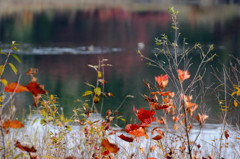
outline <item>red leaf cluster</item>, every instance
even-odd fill
[[[146,139],[149,137],[147,136],[145,128],[138,125],[139,124],[133,124],[135,125],[131,124],[129,124],[125,126],[125,131],[131,135],[132,135],[138,138],[142,136],[145,136]]]
[[[155,116],[154,118],[155,111],[149,110],[145,110],[142,108],[139,110],[137,110],[137,114],[136,114],[138,119],[141,121],[140,126],[143,127],[149,127],[152,122],[156,120]]]

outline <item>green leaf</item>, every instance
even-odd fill
[[[32,123],[33,126],[34,124],[38,119],[39,118],[35,118]]]
[[[0,54],[8,55],[6,53],[0,51]]]
[[[20,64],[21,62],[21,61],[17,55],[13,54],[11,54]]]
[[[43,125],[47,124],[45,123],[47,122],[43,119],[39,122]]]
[[[19,49],[14,46],[10,49],[14,51],[19,51]]]
[[[51,116],[50,115],[47,119],[47,121],[49,121],[53,120],[53,117]]]
[[[94,89],[94,93],[98,96],[102,95],[101,94],[101,89],[102,88],[98,87]]]
[[[16,155],[13,159],[18,159],[20,156],[22,159],[23,155],[23,152],[19,153],[21,154]]]
[[[89,83],[85,82],[86,85],[90,87],[95,88],[95,86]]]
[[[92,94],[94,92],[90,91],[86,91],[82,96],[84,97]]]
[[[11,68],[12,68],[13,72],[17,75],[17,70],[15,66],[11,63],[8,63]]]
[[[98,66],[96,65],[91,65],[89,64],[88,66],[96,70],[97,72]]]

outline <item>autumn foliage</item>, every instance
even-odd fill
[[[31,93],[33,97],[34,103],[34,105],[36,108],[39,102],[40,95],[43,94],[47,93],[46,89],[45,91],[43,86],[36,82],[37,78],[35,77],[36,71],[36,69],[32,69],[32,67],[26,74],[31,76],[32,78],[32,80],[25,86],[22,85],[16,82],[8,84],[5,88],[4,90],[5,92],[14,93],[18,93],[26,91]]]

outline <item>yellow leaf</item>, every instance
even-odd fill
[[[4,71],[4,65],[0,65],[0,76],[2,76]]]
[[[237,107],[238,105],[237,101],[235,99],[234,101],[234,106]]]
[[[62,127],[62,123],[60,122],[58,122],[59,126]]]
[[[236,91],[234,92],[232,92],[231,96],[232,96],[237,93]]]
[[[9,83],[8,82],[6,79],[1,79],[1,81],[5,86]]]
[[[98,96],[102,95],[101,94],[101,88],[100,87],[96,87],[94,90],[94,93]]]
[[[84,97],[92,94],[94,92],[90,91],[86,91],[82,96]]]
[[[8,63],[9,65],[12,69],[15,74],[17,74],[17,70],[15,66],[11,63]]]
[[[53,100],[54,99],[54,95],[52,93],[50,96],[51,100]]]
[[[98,77],[99,79],[102,78],[102,72],[98,71]]]
[[[228,106],[222,106],[220,107],[227,108],[228,108]]]

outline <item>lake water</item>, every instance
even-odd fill
[[[174,5],[176,9],[180,11],[179,18],[180,31],[191,46],[197,41],[206,47],[213,43],[215,47],[214,51],[219,56],[210,64],[216,66],[229,63],[232,59],[231,55],[236,57],[240,57],[240,8],[239,4],[232,1],[228,3],[216,3],[220,1],[199,2],[189,1],[185,4],[177,4],[159,1],[152,1],[150,4],[145,1],[139,2],[134,2],[130,1],[122,3],[110,3],[102,1],[98,3],[90,2],[81,2],[71,1],[68,3],[61,2],[55,3],[50,3],[39,1],[32,3],[25,1],[19,3],[12,1],[0,1],[0,47],[6,49],[12,40],[20,44],[18,48],[21,50],[18,55],[24,64],[17,65],[22,76],[20,81],[25,85],[29,79],[24,73],[30,68],[35,67],[39,69],[38,82],[44,85],[46,89],[52,94],[56,94],[59,98],[59,105],[63,107],[66,115],[71,115],[73,107],[77,107],[76,99],[83,99],[82,95],[88,88],[83,82],[95,83],[96,75],[95,71],[87,66],[89,64],[96,64],[100,58],[106,58],[113,67],[106,68],[105,73],[105,78],[108,82],[106,86],[106,90],[113,93],[114,97],[106,99],[103,112],[110,108],[116,109],[127,95],[133,95],[135,98],[128,99],[119,110],[128,121],[133,114],[132,108],[134,104],[138,108],[147,106],[142,95],[147,91],[146,87],[143,83],[144,79],[154,82],[154,76],[159,75],[161,71],[146,65],[146,61],[142,61],[136,52],[139,44],[144,44],[145,48],[141,51],[148,57],[153,57],[154,42],[155,38],[160,36],[165,32],[171,39],[171,17],[168,12],[168,7]],[[213,123],[218,123],[220,110],[215,98],[207,98],[207,108],[206,112],[211,115],[208,122]],[[31,95],[25,93],[16,95],[15,105],[21,113],[23,108],[28,109],[28,105],[32,104],[32,100]],[[6,75],[10,82],[15,82],[17,79],[10,70]],[[194,63],[199,62],[198,58],[193,56]],[[211,83],[211,76],[205,83]]]

